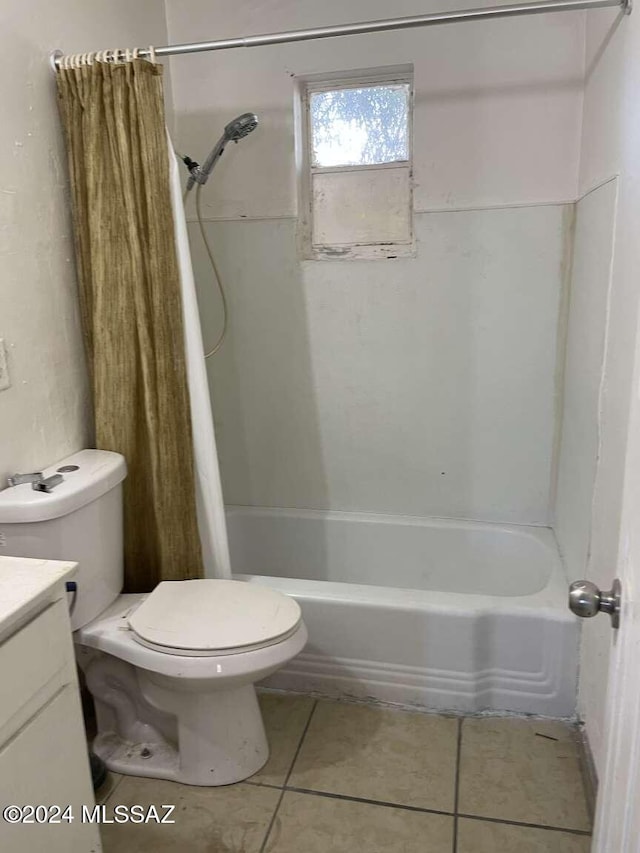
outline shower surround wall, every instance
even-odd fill
[[[0,277],[0,338],[4,338],[12,384],[10,389],[0,392],[0,484],[15,470],[35,470],[80,449],[90,440],[88,388],[80,329],[73,258],[73,242],[67,194],[66,159],[56,102],[55,83],[48,59],[49,52],[58,47],[69,53],[100,48],[166,42],[164,4],[159,0],[94,0],[90,4],[71,0],[28,0],[22,3],[3,3],[0,48],[5,69],[0,134]]]
[[[209,54],[171,61],[179,148],[197,159],[203,157],[227,120],[249,108],[260,114],[261,126],[236,150],[230,147],[203,194],[206,224],[229,295],[231,314],[230,338],[209,367],[225,496],[230,504],[457,517],[536,524],[550,523],[557,435],[556,405],[562,380],[557,368],[572,211],[577,191],[584,49],[584,15],[572,13]],[[413,63],[415,84],[414,163],[417,258],[370,262],[300,262],[296,250],[296,189],[293,100],[294,76]],[[359,0],[328,6],[291,0],[256,4],[194,0],[187,16],[178,0],[167,0],[170,41],[197,41],[206,31],[217,38],[388,16],[388,3]],[[193,251],[206,339],[215,341],[220,308],[193,222]],[[443,5],[405,0],[394,7],[394,15],[413,14]]]

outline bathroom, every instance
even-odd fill
[[[208,535],[207,578],[232,576],[258,595],[277,594],[299,604],[308,639],[257,687],[271,757],[261,770],[234,784],[168,781],[169,776],[115,763],[95,795],[98,805],[174,804],[173,825],[102,823],[98,837],[40,836],[52,849],[268,851],[538,851],[618,853],[634,849],[637,677],[632,674],[636,577],[632,518],[638,290],[637,276],[640,37],[633,11],[588,1],[563,10],[234,48],[161,56],[166,125],[176,152],[202,163],[230,121],[250,111],[259,123],[218,161],[207,182],[186,197],[184,209],[201,324],[201,354],[217,347],[225,314],[195,207],[198,193],[203,228],[225,296],[228,328],[219,349],[204,363],[215,432],[204,453],[221,485]],[[341,3],[139,0],[137,4],[30,0],[3,13],[4,84],[1,175],[0,424],[0,557],[83,561],[72,553],[12,549],[1,507],[12,474],[56,469],[97,441],[79,304],[68,166],[50,55],[107,49],[175,45],[457,11],[461,0]],[[323,172],[313,144],[311,104],[320,94],[370,86],[404,91],[405,150],[396,162]],[[582,578],[607,591],[618,576],[623,589],[620,629],[605,615],[579,621],[566,606],[569,583]],[[27,770],[19,787],[1,787],[3,804],[31,802]],[[7,849],[30,851],[36,844],[27,825],[7,836]],[[348,230],[389,228],[375,239],[350,240]],[[180,162],[171,174],[183,190],[190,173]],[[41,802],[56,803],[55,792],[39,787]],[[85,688],[82,699],[89,727],[92,703]]]

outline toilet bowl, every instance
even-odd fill
[[[71,615],[77,659],[95,703],[97,728],[93,749],[113,772],[167,779],[193,785],[212,786],[230,784],[252,776],[267,760],[269,751],[254,684],[282,667],[303,649],[308,637],[297,601],[281,593],[249,582],[215,579],[162,582],[149,594],[122,594],[122,518],[121,485],[127,470],[122,456],[106,451],[84,450],[43,472],[46,478],[64,466],[64,481],[50,493],[33,491],[27,483],[0,492],[0,534],[9,555],[78,561],[76,602]]]
[[[77,658],[95,702],[98,733],[92,747],[110,769],[120,773],[163,778],[195,785],[225,785],[245,779],[260,770],[270,754],[254,685],[300,653],[308,638],[296,601],[261,587],[227,579],[161,583],[151,595],[120,595],[107,611],[75,633]],[[211,609],[211,623],[188,618],[195,595],[200,608],[198,618]],[[147,618],[144,608],[155,603],[160,605]],[[160,639],[172,639],[172,645],[156,642]]]

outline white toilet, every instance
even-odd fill
[[[127,472],[123,456],[107,451],[83,450],[43,472],[46,478],[60,471],[64,480],[49,491],[35,491],[29,482],[0,491],[0,553],[15,556],[78,561],[77,592],[71,615],[78,662],[95,701],[98,731],[93,748],[111,770],[126,774],[163,778],[195,785],[225,785],[252,776],[268,759],[268,746],[253,683],[276,671],[302,650],[308,637],[296,600],[263,586],[230,580],[212,579],[160,583],[152,593],[123,595],[122,484]]]

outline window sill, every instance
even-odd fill
[[[314,246],[303,254],[302,260],[324,261],[365,260],[393,260],[413,257],[417,255],[415,243],[397,244],[356,245],[348,246]]]

